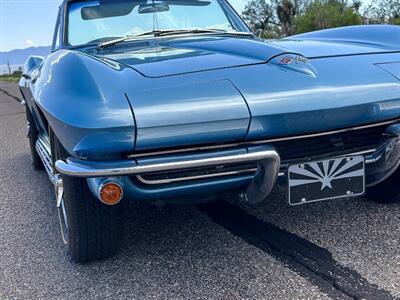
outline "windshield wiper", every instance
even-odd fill
[[[152,30],[150,31],[143,32],[138,34],[130,35],[105,42],[99,44],[96,48],[99,49],[111,47],[115,45],[126,41],[133,40],[137,38],[149,35],[151,35],[155,37],[159,36],[160,33],[166,33],[171,32],[176,30]]]
[[[194,34],[211,33],[220,34],[235,35],[239,35],[244,36],[242,35],[250,36],[254,36],[254,34],[250,32],[246,32],[228,31],[220,29],[182,29],[180,30],[165,30],[157,31],[155,32],[155,36],[164,36],[182,34]]]
[[[182,29],[180,30],[154,30],[141,33],[124,37],[109,41],[101,43],[96,47],[98,49],[110,47],[123,42],[135,39],[141,37],[149,35],[153,35],[155,37],[159,37],[172,35],[187,34],[195,34],[210,33],[228,35],[247,36],[254,37],[254,34],[250,32],[227,31],[219,29]]]
[[[222,33],[226,32],[224,30],[216,29],[181,29],[179,30],[165,30],[161,31],[156,35],[159,36],[164,36],[182,34],[189,34],[208,33]]]
[[[113,46],[117,44],[125,41],[131,37],[129,36],[125,37],[120,38],[105,42],[103,42],[97,45],[96,48],[97,49],[107,48]]]

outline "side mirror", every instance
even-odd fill
[[[31,77],[32,72],[41,67],[42,63],[43,65],[44,58],[39,56],[29,56],[25,62],[24,66],[23,77],[28,80],[32,78]]]
[[[31,78],[31,76],[27,74],[23,73],[22,76],[24,78],[27,80],[30,80]]]
[[[255,31],[255,35],[259,38],[261,38],[262,34],[263,34],[263,30],[262,29],[258,29]]]

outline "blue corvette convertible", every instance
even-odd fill
[[[53,41],[52,52],[47,58],[30,57],[26,62],[20,86],[26,105],[29,138],[34,168],[46,170],[54,186],[63,240],[73,261],[82,262],[109,257],[117,251],[122,235],[122,202],[127,201],[155,201],[195,203],[217,200],[225,197],[252,205],[265,201],[278,180],[286,185],[288,204],[297,205],[323,200],[354,197],[363,195],[380,202],[400,200],[400,39],[400,28],[396,26],[358,26],[320,31],[272,41],[265,41],[252,32],[225,0],[65,0],[60,8]]]

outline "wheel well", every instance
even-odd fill
[[[49,139],[50,145],[51,154],[53,166],[54,166],[56,161],[59,159],[65,159],[71,155],[65,150],[65,148],[57,137],[54,132],[50,126],[48,126]],[[57,145],[59,147],[56,147],[56,143]]]
[[[47,130],[47,132],[45,133],[49,134],[48,130],[49,126],[49,123],[44,114],[40,108],[37,108],[37,111],[41,120],[42,120],[44,126],[44,130]]]
[[[39,107],[34,107],[32,104],[32,107],[28,107],[30,106],[27,104],[26,105],[27,112],[29,112],[32,118],[31,118],[33,122],[35,127],[38,131],[39,133],[43,133],[44,132],[46,134],[50,133],[48,131],[49,123],[44,114]],[[41,126],[39,125],[44,124]],[[31,124],[30,124],[31,126],[33,125]]]

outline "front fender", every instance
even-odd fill
[[[135,124],[131,108],[119,81],[124,73],[133,71],[122,68],[117,64],[109,65],[79,52],[66,50],[61,50],[49,56],[42,68],[34,93],[34,98],[43,112],[51,127],[62,144],[71,155],[81,158],[101,159],[118,157],[123,152],[133,151],[135,140]]]

